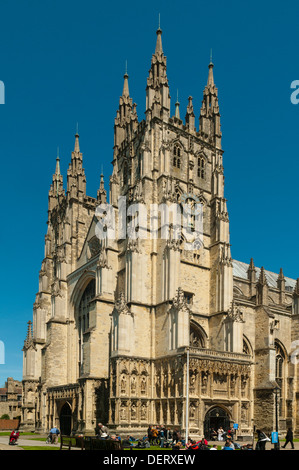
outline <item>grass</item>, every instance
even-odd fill
[[[22,449],[27,450],[42,450],[40,451],[47,450],[60,450],[57,446],[56,448],[54,447],[50,447],[46,446],[48,447],[38,446],[21,446]]]

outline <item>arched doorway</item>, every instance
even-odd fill
[[[210,439],[211,431],[213,428],[216,432],[221,426],[226,433],[230,427],[230,419],[229,415],[226,410],[221,407],[217,406],[208,411],[205,417],[204,426],[204,434],[206,439]]]
[[[60,413],[60,431],[62,435],[69,435],[71,434],[72,426],[72,411],[70,405],[66,402],[62,407]]]

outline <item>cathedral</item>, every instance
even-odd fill
[[[200,110],[196,111],[189,96],[183,120],[178,99],[172,116],[166,62],[162,44],[162,32],[159,26],[146,84],[145,118],[139,121],[135,104],[130,96],[128,76],[125,72],[122,92],[114,123],[113,161],[108,195],[101,174],[96,198],[86,195],[86,180],[78,132],[71,155],[65,189],[58,156],[48,198],[48,216],[44,256],[39,273],[39,285],[23,348],[23,396],[21,429],[46,432],[56,424],[64,435],[74,432],[92,435],[98,422],[105,423],[109,429],[124,435],[143,436],[150,424],[178,428],[192,436],[208,436],[211,429],[236,427],[239,439],[251,437],[255,429],[284,432],[290,426],[299,434],[299,421],[297,347],[299,343],[299,281],[285,277],[282,269],[276,274],[255,265],[253,258],[246,263],[232,259],[227,204],[224,194],[224,169],[218,91],[214,81],[214,64],[210,62]],[[161,237],[165,224],[158,212],[156,219],[156,236],[151,236],[149,225],[140,224],[140,210],[133,212],[132,207],[143,207],[148,215],[152,206],[181,207],[187,201],[192,211],[195,203],[202,208],[201,243],[191,249],[185,236],[173,236],[173,220],[170,216],[168,237]],[[123,226],[131,228],[131,236],[124,236]],[[113,216],[109,222],[107,214],[112,208]],[[101,226],[101,215],[108,222]]]

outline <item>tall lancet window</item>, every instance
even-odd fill
[[[286,364],[284,351],[279,343],[275,342],[276,360],[276,368],[275,372],[276,382],[279,386],[280,388],[278,404],[279,402],[279,416],[282,417],[284,412],[284,400],[285,392],[284,394],[285,380],[285,366]]]
[[[91,305],[91,301],[95,296],[95,279],[92,279],[88,284],[85,289],[82,296],[79,304],[78,313],[78,321],[77,325],[78,329],[79,353],[78,364],[79,362],[79,375],[83,373],[84,357],[84,333],[89,329],[89,325]]]
[[[175,144],[173,148],[173,166],[179,168],[181,167],[181,149],[179,145],[177,144]]]
[[[128,184],[128,166],[126,161],[123,166],[123,184],[124,186]]]
[[[198,163],[197,174],[199,178],[204,179],[205,179],[205,161],[203,157],[199,157],[198,159]]]

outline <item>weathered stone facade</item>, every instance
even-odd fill
[[[15,418],[19,418],[21,416],[22,394],[22,383],[9,377],[5,383],[4,388],[0,388],[0,418],[4,415],[8,415],[11,420]]]
[[[247,264],[233,260],[230,251],[229,220],[224,190],[224,176],[218,95],[213,76],[213,63],[209,64],[208,76],[197,126],[191,97],[189,97],[184,123],[180,116],[180,107],[177,101],[174,116],[170,117],[170,96],[160,29],[158,29],[156,47],[147,81],[145,119],[140,122],[129,92],[127,73],[114,124],[114,150],[109,202],[115,216],[115,226],[103,210],[107,198],[102,175],[96,198],[88,197],[78,132],[67,175],[67,188],[65,192],[58,159],[49,194],[48,229],[45,239],[45,255],[39,275],[40,284],[33,311],[33,329],[29,328],[24,346],[23,409],[22,427],[45,430],[56,424],[65,432],[72,430],[91,433],[99,420],[119,432],[144,433],[150,423],[185,429],[187,409],[190,435],[208,434],[210,427],[239,423],[238,436],[251,436],[255,425],[271,432],[275,425],[275,386],[280,386],[279,413],[281,431],[289,424],[298,431],[297,404],[297,365],[292,352],[298,338],[299,282],[255,267],[252,260]],[[166,226],[158,212],[153,220],[152,205],[182,205],[200,203],[203,209],[202,243],[190,250],[185,236],[175,237],[175,213],[170,213],[171,223],[166,237],[161,236]],[[141,223],[141,209],[153,225]],[[99,220],[106,220],[103,232]],[[127,211],[123,219],[122,203]],[[123,225],[128,229],[123,236]]]

